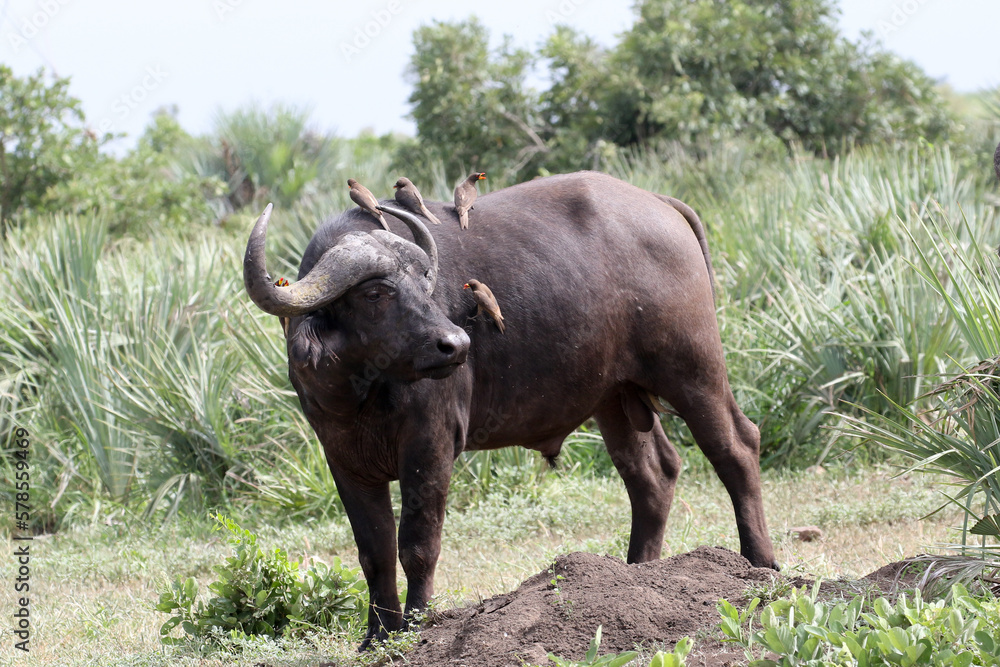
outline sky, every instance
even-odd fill
[[[195,134],[210,132],[216,115],[256,101],[266,107],[278,102],[310,109],[314,129],[351,137],[362,131],[415,133],[407,99],[413,86],[404,73],[412,51],[411,33],[422,24],[478,16],[497,42],[508,33],[518,45],[535,49],[557,23],[567,23],[610,47],[633,20],[632,0],[509,0],[479,3],[438,0],[359,0],[345,1],[295,0],[280,4],[263,0],[175,0],[150,4],[131,0],[0,0],[0,61],[21,77],[42,68],[71,79],[70,93],[82,101],[88,124],[97,130],[128,134],[117,146],[132,145],[157,108],[175,104],[182,127]],[[1000,28],[1000,1],[988,0],[840,0],[842,34],[855,40],[866,30],[897,54],[917,62],[933,77],[964,93],[1000,84],[1000,41],[994,32]]]

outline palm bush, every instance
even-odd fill
[[[958,360],[962,371],[946,381],[941,381],[917,401],[892,403],[892,410],[879,414],[867,409],[847,423],[846,431],[904,455],[911,463],[911,468],[937,474],[953,491],[945,494],[946,503],[955,503],[965,513],[957,544],[950,545],[959,558],[929,557],[933,564],[924,577],[924,582],[939,585],[952,579],[982,576],[998,589],[996,573],[1000,571],[1000,373],[1000,267],[988,244],[970,240],[978,226],[967,216],[952,225],[943,215],[935,226],[925,225],[920,230],[925,238],[936,241],[925,245],[916,268],[925,284],[930,287],[942,308],[951,316],[965,346]]]
[[[164,238],[139,246],[119,245],[106,248],[106,225],[99,219],[58,218],[41,233],[17,230],[5,250],[4,277],[20,288],[6,293],[0,305],[0,333],[5,343],[0,359],[4,388],[5,440],[15,425],[27,425],[36,436],[34,489],[39,493],[37,519],[43,526],[69,514],[91,512],[102,500],[150,512],[162,507],[174,513],[187,501],[194,508],[238,501],[250,493],[266,506],[269,500],[284,508],[304,505],[321,512],[330,509],[333,490],[318,446],[310,436],[284,373],[283,340],[276,321],[241,304],[240,252],[230,243],[207,237],[195,245]],[[284,457],[290,464],[290,471],[274,464]]]
[[[892,152],[864,148],[834,162],[797,158],[780,170],[765,167],[727,208],[702,213],[709,228],[723,303],[719,314],[725,342],[738,352],[730,352],[730,374],[739,403],[762,428],[762,456],[766,463],[817,462],[838,449],[836,434],[828,430],[845,416],[858,414],[854,404],[879,414],[893,410],[892,403],[908,403],[925,390],[922,377],[956,368],[952,357],[961,356],[965,347],[952,318],[943,311],[932,287],[913,268],[922,254],[939,242],[941,216],[971,210],[983,220],[975,239],[987,238],[996,230],[993,216],[977,199],[976,179],[956,168],[948,148],[915,147],[910,151]],[[961,243],[972,242],[967,230],[948,230]],[[878,448],[869,448],[858,454],[880,457]]]
[[[216,178],[226,184],[223,195],[210,201],[219,218],[244,207],[261,208],[272,200],[280,207],[289,206],[301,198],[315,192],[319,177],[328,172],[335,158],[336,140],[309,127],[309,111],[289,106],[278,105],[266,110],[257,105],[252,105],[230,112],[219,112],[212,136],[203,138],[182,159],[183,171],[199,178]]]

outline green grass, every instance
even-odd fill
[[[253,664],[263,661],[276,665],[305,664],[308,659],[339,656],[345,665],[363,664],[353,651],[361,635],[345,631],[280,645],[265,643],[241,655],[213,657],[159,645],[158,629],[168,616],[154,610],[159,585],[176,578],[195,577],[203,590],[216,577],[211,568],[231,556],[231,548],[207,517],[190,516],[158,528],[132,514],[41,537],[32,543],[32,653],[14,656],[9,641],[0,648],[0,659],[27,665],[84,665]],[[524,579],[548,567],[555,554],[579,550],[622,556],[627,542],[628,501],[620,480],[548,473],[537,486],[535,498],[496,491],[463,508],[451,506],[446,521],[442,553],[436,581],[438,605],[446,607],[476,601],[514,588]],[[954,511],[922,522],[917,519],[941,503],[923,476],[895,480],[887,470],[765,474],[766,509],[779,557],[787,573],[856,578],[936,541],[947,540],[958,517]],[[738,548],[731,505],[722,484],[706,472],[689,471],[681,478],[663,552],[666,557],[705,544]],[[263,549],[284,548],[292,560],[342,558],[346,566],[356,564],[356,549],[346,520],[340,517],[280,523],[253,512],[242,519],[243,525],[257,533]],[[788,527],[817,522],[825,532],[821,543],[800,543],[786,534]],[[12,609],[11,588],[0,588],[0,607]],[[11,581],[10,559],[0,565],[3,580]],[[825,512],[831,504],[840,507],[834,518]]]

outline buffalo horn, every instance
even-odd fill
[[[415,244],[426,254],[431,264],[430,272],[427,276],[430,283],[428,294],[434,293],[438,271],[438,254],[436,244],[428,229],[418,217],[409,212],[389,206],[382,205],[381,209],[403,221],[409,228],[413,236]]]
[[[355,285],[374,277],[391,274],[398,269],[397,261],[376,246],[372,238],[366,234],[349,234],[335,246],[328,249],[305,277],[290,286],[278,287],[273,284],[266,270],[265,247],[267,228],[272,207],[269,203],[256,223],[248,241],[244,261],[244,280],[246,291],[254,303],[263,311],[281,317],[292,317],[306,314],[334,301]]]

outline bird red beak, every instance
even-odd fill
[[[485,180],[486,178],[486,173],[484,172],[485,173],[480,173],[478,180]]]
[[[470,286],[467,282],[465,285],[464,283],[463,289],[469,289],[470,287]]]

